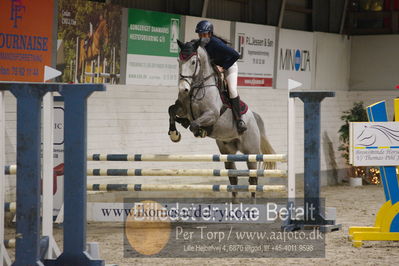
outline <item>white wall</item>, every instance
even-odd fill
[[[185,25],[184,38],[186,42],[189,41],[193,39],[198,39],[198,35],[195,31],[197,23],[201,21],[202,20],[207,20],[211,22],[213,24],[214,28],[214,33],[228,41],[231,42],[231,22],[222,20],[198,17],[189,16],[185,16]]]
[[[349,88],[350,67],[351,51],[351,41],[346,36],[337,34],[315,32],[314,34],[316,50],[315,57],[314,89],[319,90],[348,90]]]
[[[350,85],[351,89],[360,90],[389,90],[394,88],[399,83],[398,76],[399,72],[398,68],[399,56],[398,50],[399,44],[399,35],[376,35],[374,36],[352,36],[351,61],[351,72]]]

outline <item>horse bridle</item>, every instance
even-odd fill
[[[189,59],[195,54],[197,61],[196,59],[196,63],[194,71],[192,75],[191,76],[179,74],[180,77],[179,80],[180,81],[184,80],[183,81],[187,82],[191,91],[192,86],[192,82],[193,82],[196,75],[195,75],[197,71],[199,63],[198,53],[196,52],[194,53],[185,60],[187,60]],[[191,79],[191,82],[188,81],[188,79]]]
[[[194,71],[192,75],[191,76],[179,74],[180,78],[179,77],[179,81],[183,80],[183,81],[187,82],[190,88],[190,92],[194,89],[212,86],[216,85],[215,84],[211,85],[203,85],[203,83],[213,76],[214,76],[215,73],[210,74],[210,75],[203,79],[199,85],[197,86],[192,86],[192,83],[196,77],[196,73],[199,65],[199,60],[198,53],[196,52],[194,53],[185,60],[187,60],[193,56],[194,54],[196,57],[196,63]],[[191,82],[188,81],[188,79],[191,79]]]

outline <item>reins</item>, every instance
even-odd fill
[[[194,81],[197,77],[196,73],[200,62],[199,57],[197,52],[195,53],[196,59],[196,63],[194,71],[192,75],[185,75],[179,74],[180,78],[179,77],[180,82],[182,80],[188,83],[189,87],[190,87],[189,96],[189,103],[190,107],[191,117],[192,117],[194,121],[195,119],[192,107],[192,103],[193,99],[200,101],[205,97],[206,93],[205,87],[206,88],[207,87],[216,86],[217,88],[216,84],[204,85],[204,83],[212,77],[216,75],[213,73],[204,78],[198,85],[193,85]],[[203,91],[203,94],[201,98],[197,98],[199,91]],[[187,58],[185,59],[187,60],[192,57],[191,56]],[[190,83],[188,79],[192,79]],[[195,90],[195,95],[194,93]]]

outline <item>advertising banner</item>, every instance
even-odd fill
[[[97,3],[89,1],[69,0],[58,0],[58,32],[57,55],[57,69],[63,72],[61,82],[88,83],[119,83],[120,73],[121,28],[122,7],[116,5]]]
[[[176,86],[177,82],[178,68],[177,58],[178,54],[178,49],[177,40],[180,34],[180,26],[181,16],[172,14],[133,9],[129,9],[128,14],[128,50],[126,76],[126,84]]]
[[[238,61],[238,86],[245,87],[272,87],[274,67],[275,32],[275,27],[237,22],[235,28],[235,48],[240,53],[240,57]]]
[[[9,0],[0,1],[0,81],[20,81],[43,82],[44,76],[44,65],[51,66],[52,54],[52,40],[54,13],[54,0],[25,1]]]
[[[288,79],[293,79],[303,84],[304,89],[312,89],[312,71],[314,71],[315,54],[313,52],[314,35],[310,32],[280,29],[280,34],[278,51],[277,72],[277,81],[276,88],[283,88],[287,89]]]
[[[350,125],[350,163],[356,166],[395,166],[399,165],[399,122],[352,122]]]

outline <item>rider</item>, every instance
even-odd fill
[[[84,47],[87,52],[88,48],[89,47],[90,47],[93,41],[93,34],[94,36],[93,25],[91,21],[89,23],[89,31],[85,39],[84,40]],[[99,15],[99,20],[96,26],[96,28],[98,28],[100,24],[104,19],[104,15],[102,14]]]
[[[206,50],[213,64],[223,68],[225,72],[225,76],[228,84],[229,96],[232,107],[233,116],[236,122],[237,128],[238,133],[243,133],[247,128],[245,122],[241,119],[240,108],[240,98],[238,94],[237,87],[238,67],[236,62],[240,56],[239,53],[229,46],[227,42],[213,33],[213,27],[212,23],[206,20],[203,20],[198,23],[195,31],[201,39],[202,44]]]

